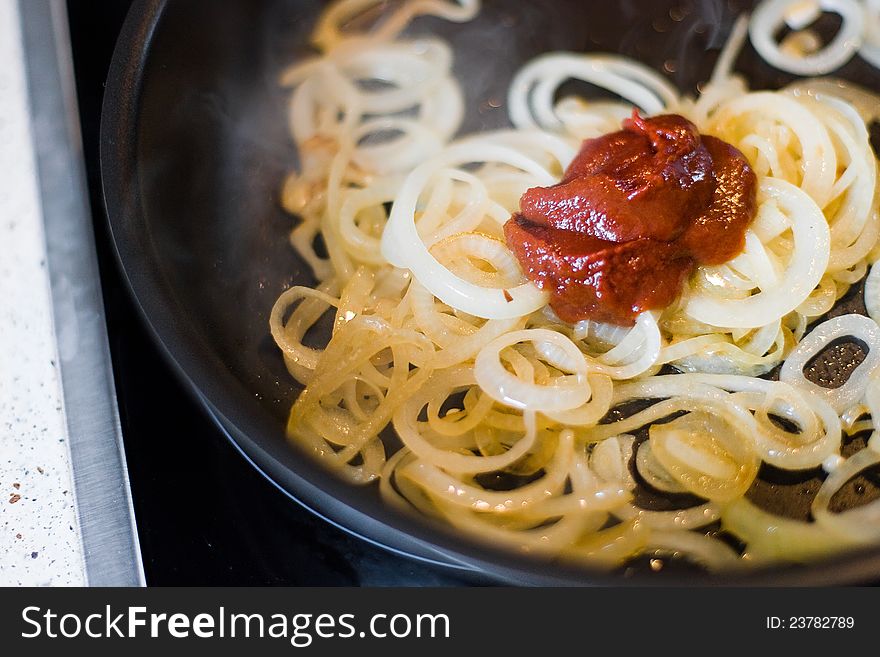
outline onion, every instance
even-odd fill
[[[710,84],[716,85],[729,78],[734,65],[734,62],[741,50],[748,33],[748,21],[746,15],[741,15],[734,24],[727,42],[723,48],[717,60],[710,79]]]
[[[575,345],[565,336],[557,332],[545,329],[528,329],[508,333],[492,341],[477,355],[474,366],[474,377],[485,393],[497,401],[517,409],[545,411],[563,411],[577,408],[589,402],[591,391],[587,380],[588,368],[587,363]],[[522,379],[506,370],[501,361],[501,351],[520,342],[548,342],[564,354],[565,368],[573,374],[558,377],[551,385],[541,385]]]
[[[744,494],[757,474],[759,462],[751,447],[751,438],[745,432],[745,427],[720,421],[717,416],[701,412],[694,412],[667,423],[652,425],[649,431],[652,454],[663,467],[678,483],[691,492],[703,498],[719,502],[727,502]]]
[[[688,373],[653,377],[617,385],[614,400],[615,405],[634,399],[655,399],[673,396],[618,422],[600,425],[590,430],[590,438],[596,440],[625,431],[629,432],[682,410],[711,412],[727,418],[727,423],[745,431],[761,459],[778,467],[788,469],[805,469],[818,466],[840,446],[841,434],[840,419],[832,407],[821,398],[796,389],[786,383],[744,376]],[[778,427],[767,416],[772,412],[795,423],[801,431],[793,434]],[[753,417],[749,410],[757,411]],[[732,396],[726,390],[736,392]]]
[[[342,0],[332,4],[326,11],[322,12],[319,22],[312,36],[313,43],[323,50],[329,50],[345,43],[348,38],[368,38],[378,40],[392,39],[403,30],[416,16],[423,15],[437,16],[453,22],[464,22],[472,19],[479,10],[481,0],[419,0],[403,3],[377,26],[368,33],[360,33],[355,37],[347,37],[342,30],[342,26],[378,5],[382,4],[382,0]]]
[[[859,50],[859,55],[875,67],[880,68],[880,0],[864,0],[865,28],[865,42]]]
[[[546,504],[565,504],[586,509],[588,505],[600,510],[605,510],[610,506],[615,506],[629,498],[629,493],[615,486],[589,491],[589,495],[562,495],[574,457],[570,438],[560,435],[560,445],[552,461],[546,466],[544,476],[530,483],[510,491],[491,491],[460,480],[428,461],[416,460],[399,473],[416,482],[426,490],[430,491],[444,504],[476,511],[503,514],[541,513],[540,508]],[[560,513],[563,509],[555,508],[547,517]],[[607,494],[613,490],[620,491],[619,496]]]
[[[597,424],[607,413],[610,409],[613,395],[613,383],[610,377],[603,374],[590,372],[588,379],[591,394],[591,398],[589,402],[577,408],[560,411],[544,411],[543,414],[550,419],[563,425],[578,427],[588,427]]]
[[[655,364],[660,356],[662,339],[655,315],[651,312],[643,312],[637,318],[635,327],[616,347],[597,358],[595,362],[591,363],[592,367],[617,380],[633,378],[643,374]],[[639,340],[637,348],[631,349],[633,337]]]
[[[772,514],[757,507],[745,497],[735,501],[724,509],[721,518],[723,528],[743,540],[747,545],[746,557],[756,561],[771,562],[787,561],[792,562],[805,562],[838,552],[843,548],[852,547],[856,543],[850,538],[835,531],[830,531],[816,523],[810,523],[782,517]]]
[[[876,322],[880,319],[880,267],[875,263],[872,265],[868,275],[865,280],[864,295],[864,302],[866,310],[869,316]]]
[[[366,209],[379,208],[383,217],[385,216],[383,204],[392,201],[395,197],[399,181],[389,180],[378,184],[371,188],[351,190],[345,194],[339,217],[339,230],[341,238],[348,253],[361,262],[365,262],[376,265],[381,265],[385,262],[380,253],[380,241],[378,236],[369,234],[361,229],[355,218]]]
[[[647,544],[650,532],[644,524],[639,521],[631,521],[612,526],[582,537],[576,544],[562,552],[561,556],[563,560],[587,564],[592,568],[601,567],[610,568],[622,566],[629,559],[642,552]]]
[[[880,328],[874,320],[861,315],[849,314],[830,319],[814,328],[800,343],[784,363],[780,372],[780,380],[823,399],[839,414],[859,402],[864,394],[870,377],[880,366]],[[846,383],[837,388],[829,389],[818,385],[806,379],[802,370],[811,360],[836,339],[849,336],[853,337],[864,343],[869,348],[865,359],[850,375]]]
[[[688,490],[672,476],[657,459],[651,448],[651,440],[646,440],[641,443],[636,455],[636,468],[641,477],[653,488],[662,492],[675,493],[684,493]]]
[[[776,203],[793,221],[792,227],[794,246],[789,263],[776,285],[771,289],[763,289],[751,296],[741,299],[719,299],[698,293],[690,298],[685,309],[686,314],[698,321],[717,327],[740,328],[760,327],[775,321],[798,307],[810,294],[822,278],[828,263],[830,238],[830,232],[826,219],[817,205],[807,194],[790,183],[778,179],[766,178],[760,182],[760,195],[763,206],[768,203]]]
[[[606,352],[596,357],[587,357],[591,371],[601,372],[616,380],[628,379],[641,375],[653,366],[660,356],[662,339],[654,312],[647,311],[639,315],[633,328],[628,331],[619,327],[597,324],[596,328],[610,338],[619,340],[616,345]],[[583,335],[585,330],[589,332],[589,327],[582,325],[580,329],[575,329],[574,336]],[[536,347],[543,355],[549,346],[538,343]]]
[[[850,104],[857,112],[866,125],[880,118],[880,96],[866,88],[851,81],[833,77],[822,77],[797,80],[784,88],[796,95],[806,94],[821,100],[827,97],[838,98]]]
[[[564,126],[553,107],[557,88],[568,79],[583,80],[613,92],[635,105],[649,115],[659,114],[665,109],[678,103],[678,91],[654,71],[629,59],[613,55],[594,55],[558,52],[542,55],[532,60],[517,73],[509,88],[508,101],[511,121],[517,128],[529,128],[540,127],[545,130],[558,131]]]
[[[537,432],[533,413],[525,416],[526,432],[512,447],[502,454],[490,456],[481,456],[457,453],[433,445],[425,436],[421,427],[426,424],[418,421],[418,416],[423,407],[439,394],[449,396],[458,389],[474,384],[474,373],[468,368],[459,368],[437,376],[417,394],[413,396],[396,411],[393,417],[394,427],[405,446],[419,458],[438,465],[448,472],[472,474],[502,470],[524,456],[535,444]]]
[[[623,434],[622,435],[610,438],[599,443],[594,446],[590,455],[589,464],[599,477],[608,482],[618,482],[629,488],[634,488],[636,484],[629,471],[629,463],[632,456],[634,440],[633,435]]]
[[[449,143],[464,118],[463,96],[452,74],[453,50],[439,38],[395,38],[420,13],[465,21],[478,8],[479,0],[335,0],[324,13],[314,37],[324,53],[291,68],[282,76],[291,89],[289,126],[300,155],[301,173],[287,179],[282,205],[302,219],[291,240],[323,282],[316,292],[284,292],[272,312],[270,328],[292,374],[306,385],[288,416],[287,435],[350,482],[368,483],[380,477],[379,493],[394,506],[434,518],[479,540],[561,560],[613,566],[645,552],[679,553],[717,570],[741,563],[734,550],[710,535],[716,521],[748,542],[748,558],[809,557],[880,539],[880,503],[832,515],[829,502],[851,477],[880,462],[880,372],[870,335],[871,353],[842,391],[815,390],[801,382],[803,363],[828,325],[820,326],[796,349],[810,319],[823,316],[880,255],[875,162],[864,123],[880,113],[875,95],[852,87],[811,79],[782,92],[749,92],[745,79],[733,73],[734,63],[750,28],[747,14],[740,17],[699,97],[683,99],[664,76],[617,55],[548,54],[525,65],[511,85],[508,106],[515,129],[488,132]],[[547,305],[549,295],[528,281],[502,234],[525,189],[556,184],[585,140],[617,129],[633,103],[647,113],[677,111],[746,154],[760,181],[758,215],[749,228],[743,253],[723,265],[698,268],[674,308],[641,314],[632,329],[587,322],[568,327]],[[757,16],[774,6],[793,34],[770,48],[781,61],[823,68],[851,55],[857,44],[845,39],[854,27],[865,35],[865,53],[880,45],[879,0],[866,0],[864,31],[850,13],[857,0],[775,1],[760,5]],[[829,474],[813,507],[817,523],[797,523],[756,510],[745,498],[761,461],[788,470],[822,467]],[[695,506],[655,512],[635,505],[636,480],[671,496],[684,491],[701,497]],[[808,25],[824,11],[838,11],[845,21],[840,35],[826,49]],[[622,102],[558,96],[567,79],[587,81],[622,97]],[[323,351],[303,346],[304,333],[336,306],[333,336]],[[847,460],[840,455],[843,404],[844,423],[850,432],[875,430],[865,450]],[[754,377],[698,374],[657,375],[667,361],[682,369],[747,372]],[[880,314],[880,270],[867,281],[869,313]],[[781,381],[753,378],[772,368],[796,348]],[[499,490],[480,475],[521,477],[510,490]],[[631,401],[641,410],[618,420],[608,410]],[[753,40],[774,29],[771,21],[752,20]],[[328,258],[318,258],[313,241],[320,230]],[[634,458],[635,432],[648,433]]]
[[[555,183],[555,178],[538,163],[514,149],[494,144],[486,138],[463,141],[451,146],[437,156],[416,168],[403,183],[393,207],[381,241],[382,254],[392,264],[410,269],[421,284],[444,302],[471,315],[488,319],[508,319],[525,315],[546,305],[548,295],[529,282],[507,289],[487,288],[468,282],[455,275],[433,257],[419,235],[414,221],[420,196],[438,170],[471,162],[499,162],[526,171],[534,176],[536,185],[547,185]]]
[[[294,365],[313,371],[317,366],[321,351],[303,345],[302,340],[305,334],[327,309],[339,306],[339,299],[331,295],[338,288],[333,281],[316,289],[300,286],[291,287],[278,297],[272,309],[269,323],[271,333],[275,342],[282,351],[289,366]],[[283,321],[284,316],[293,304],[302,299],[305,300],[287,321]]]
[[[816,495],[811,508],[812,513],[818,524],[838,534],[844,535],[857,542],[873,542],[880,541],[880,500],[876,500],[840,513],[832,513],[829,508],[831,499],[843,485],[863,471],[880,463],[880,452],[870,449],[863,449],[847,459],[829,474]]]
[[[660,530],[695,529],[708,525],[718,520],[721,515],[721,507],[712,501],[683,509],[664,511],[652,511],[640,508],[628,502],[612,510],[611,514],[622,520],[629,521],[636,521],[648,528]]]
[[[814,54],[798,57],[785,54],[775,40],[775,33],[790,19],[795,26],[802,26],[804,22],[804,15],[794,19],[789,18],[792,8],[804,5],[801,0],[764,0],[752,14],[749,29],[752,44],[765,61],[776,68],[800,75],[819,75],[829,73],[849,61],[862,44],[863,30],[863,12],[859,3],[854,0],[819,0],[817,4],[822,10],[838,13],[842,20],[842,25],[832,41],[824,48]]]
[[[463,278],[492,287],[504,287],[516,284],[521,275],[520,267],[515,257],[502,240],[477,232],[456,232],[431,246],[431,253],[442,262],[451,264]],[[494,271],[485,271],[472,261],[489,264]]]
[[[334,52],[330,57],[344,77],[353,83],[363,80],[375,80],[387,83],[378,89],[364,89],[358,85],[358,93],[365,114],[391,114],[402,111],[419,104],[437,88],[448,76],[452,61],[452,54],[448,45],[439,39],[424,38],[415,40],[372,44],[367,45],[361,42]]]
[[[676,557],[684,557],[713,571],[723,571],[744,566],[739,556],[731,547],[719,539],[707,535],[680,529],[676,530],[656,530],[651,532],[643,552],[669,553]]]
[[[553,112],[562,126],[562,130],[568,135],[579,140],[594,138],[619,130],[622,122],[632,115],[632,106],[622,102],[589,101],[576,97],[569,96],[558,101],[553,108]]]
[[[443,142],[442,136],[421,121],[394,117],[373,120],[363,123],[358,131],[364,135],[363,143],[353,153],[352,159],[355,164],[363,169],[382,175],[401,172],[410,169],[423,161],[425,156],[436,153],[442,148]],[[392,133],[398,133],[388,141],[380,143],[370,143],[368,138],[371,134]]]

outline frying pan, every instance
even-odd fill
[[[268,314],[278,294],[291,285],[313,283],[308,268],[287,242],[292,219],[279,208],[280,182],[298,160],[287,130],[287,92],[277,85],[281,69],[312,52],[307,37],[325,3],[309,0],[135,0],[123,28],[111,63],[102,115],[100,156],[106,211],[119,265],[146,324],[176,371],[245,458],[293,499],[347,531],[394,551],[454,569],[480,583],[544,585],[712,583],[746,585],[821,585],[871,582],[880,576],[880,547],[803,566],[758,570],[739,575],[710,575],[677,561],[657,574],[637,563],[613,573],[594,572],[493,549],[424,519],[404,515],[382,504],[375,488],[349,487],[284,439],[285,418],[298,391],[268,333]],[[455,54],[454,73],[463,85],[468,110],[462,133],[507,126],[503,99],[512,74],[528,59],[547,50],[619,52],[666,74],[682,90],[692,91],[708,76],[737,14],[750,7],[750,2],[625,0],[615,2],[486,0],[476,20],[459,26],[423,16],[408,29],[414,34],[435,33],[450,42]],[[792,517],[807,518],[811,495],[821,483],[821,472],[785,473],[765,467],[749,495],[757,504]],[[736,65],[755,88],[778,88],[793,79],[763,63],[747,45]],[[869,87],[880,88],[880,73],[855,59],[837,74]],[[834,501],[840,508],[877,496],[876,482],[866,478],[856,494],[849,486]],[[638,503],[656,510],[674,508],[682,499],[644,496]],[[855,289],[835,312],[864,310]]]

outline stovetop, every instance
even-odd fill
[[[306,510],[257,472],[239,453],[196,400],[184,388],[148,334],[132,302],[115,261],[103,209],[98,152],[100,118],[103,87],[116,39],[132,0],[67,0],[85,160],[114,373],[136,521],[147,585],[230,585],[463,586],[478,580],[462,579],[456,572],[401,556],[348,534]]]
[[[123,282],[114,259],[103,212],[98,155],[99,126],[103,86],[117,36],[130,2],[125,0],[67,0],[83,143],[115,379],[137,526],[147,585],[223,585],[454,586],[467,584],[450,572],[392,553],[343,532],[295,503],[249,465],[178,381],[143,326]]]

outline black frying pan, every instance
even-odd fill
[[[381,504],[375,488],[353,488],[337,480],[287,442],[283,433],[287,412],[298,391],[268,333],[268,313],[279,293],[289,285],[311,283],[310,273],[286,241],[293,221],[278,206],[280,182],[296,161],[285,119],[287,93],[277,86],[278,73],[291,62],[310,53],[308,36],[323,2],[307,0],[136,0],[121,34],[109,74],[102,119],[101,162],[106,208],[119,262],[148,326],[184,380],[245,457],[293,498],[337,525],[390,549],[472,573],[475,581],[554,585],[607,583],[678,584],[683,582],[787,585],[868,583],[880,577],[880,548],[807,566],[750,572],[736,579],[708,575],[689,567],[670,567],[655,575],[638,563],[620,573],[597,573],[524,558],[477,544],[432,523],[399,514]],[[505,110],[491,108],[488,99],[503,99],[511,76],[524,61],[546,50],[611,51],[633,57],[668,75],[681,89],[692,90],[707,77],[735,16],[750,2],[623,0],[619,2],[486,0],[477,20],[460,26],[425,17],[413,24],[411,32],[437,32],[452,44],[456,56],[455,73],[465,89],[468,112],[463,132],[507,125]],[[822,482],[819,470],[791,475],[765,468],[750,495],[759,505],[796,517],[807,517],[811,494]],[[764,64],[747,45],[737,65],[756,88],[777,88],[792,79]],[[880,73],[855,59],[838,74],[880,90]],[[858,493],[842,493],[841,507],[869,499],[880,492],[868,479]],[[647,498],[641,504],[663,510],[678,502],[668,498]],[[861,309],[857,290],[844,301],[846,309]]]

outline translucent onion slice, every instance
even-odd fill
[[[453,22],[464,22],[472,19],[480,9],[480,0],[417,0],[403,3],[368,33],[358,33],[357,37],[381,40],[392,39],[402,31],[417,15],[428,15],[437,16]],[[342,0],[332,4],[326,11],[322,12],[317,26],[312,36],[312,42],[323,50],[330,50],[354,36],[344,34],[342,26],[384,3],[380,0]]]
[[[682,493],[688,490],[672,475],[666,470],[653,453],[651,446],[651,439],[641,442],[636,455],[636,468],[641,477],[653,488],[662,492],[673,493]]]
[[[627,58],[611,55],[595,55],[559,52],[542,55],[532,60],[518,72],[509,88],[508,103],[512,123],[519,128],[529,128],[540,127],[546,130],[557,131],[564,127],[554,108],[557,89],[567,80],[572,79],[585,81],[617,94],[650,115],[658,114],[668,107],[678,104],[678,94],[675,88],[654,71]]]
[[[574,545],[561,553],[561,559],[575,563],[587,564],[591,568],[603,567],[608,568],[620,567],[630,559],[643,552],[651,532],[641,521],[628,521],[585,535]]]
[[[607,530],[598,531],[606,514],[599,512],[592,512],[566,515],[558,519],[543,523],[532,522],[532,526],[527,528],[499,526],[493,516],[476,512],[463,512],[459,509],[441,504],[441,510],[445,518],[456,530],[469,535],[495,549],[500,545],[525,554],[568,558],[567,550],[583,535],[602,537]],[[604,560],[598,564],[590,561],[591,565],[606,565]],[[578,557],[582,554],[578,549]]]
[[[577,408],[561,411],[544,411],[543,414],[548,418],[565,426],[580,427],[588,427],[596,425],[609,411],[613,394],[613,381],[605,375],[591,372],[588,376],[588,382],[590,387],[591,397],[589,402]]]
[[[759,91],[737,95],[721,105],[711,116],[704,130],[727,141],[747,154],[749,150],[742,142],[748,135],[768,140],[771,145],[770,152],[775,152],[780,164],[766,175],[783,179],[798,186],[810,196],[820,208],[824,208],[832,198],[837,177],[837,154],[829,132],[819,116],[812,112],[810,107],[794,97],[776,92]]]
[[[750,37],[752,44],[765,61],[776,68],[799,75],[820,75],[828,73],[840,67],[852,58],[861,45],[863,36],[863,9],[856,0],[819,0],[817,4],[823,10],[839,14],[842,20],[842,24],[837,34],[827,46],[815,53],[798,57],[786,54],[775,41],[775,34],[788,20],[793,20],[793,25],[802,25],[803,21],[790,18],[792,9],[804,4],[802,0],[764,0],[752,14],[749,27]]]
[[[345,193],[339,217],[340,235],[348,253],[361,262],[365,262],[378,266],[386,263],[380,252],[380,240],[378,236],[370,234],[362,229],[356,221],[357,216],[364,211],[378,208],[383,218],[387,221],[382,204],[392,201],[395,196],[399,181],[392,179],[386,179],[368,188],[350,190]]]
[[[629,471],[629,463],[632,457],[634,440],[633,435],[624,434],[602,441],[594,446],[590,455],[589,464],[599,477],[608,482],[618,482],[624,485],[629,489],[634,488],[636,484]]]
[[[437,374],[420,392],[414,395],[396,410],[393,417],[394,428],[406,447],[419,458],[438,465],[448,472],[472,474],[502,470],[521,458],[534,446],[537,435],[533,413],[525,416],[526,434],[504,453],[491,456],[481,456],[457,453],[435,446],[425,435],[422,429],[428,423],[423,423],[418,420],[419,412],[441,391],[447,391],[450,395],[459,389],[474,384],[473,372],[468,368],[459,368]]]
[[[743,540],[747,545],[746,555],[756,562],[807,562],[839,552],[843,549],[857,545],[850,537],[827,529],[816,523],[812,523],[781,517],[760,509],[747,499],[743,497],[726,506],[722,513],[721,518],[723,528]]]
[[[880,500],[875,500],[866,504],[838,513],[832,512],[829,507],[832,498],[847,482],[863,471],[880,463],[880,452],[870,449],[863,449],[847,459],[832,471],[823,483],[814,500],[811,509],[813,515],[819,525],[856,542],[864,543],[880,541]]]
[[[711,524],[721,517],[721,505],[712,502],[705,503],[683,509],[664,511],[652,511],[644,509],[630,503],[624,504],[612,510],[611,514],[621,520],[628,521],[636,521],[648,528],[660,530],[695,529]]]
[[[839,414],[858,403],[864,395],[869,379],[880,367],[880,328],[874,320],[857,314],[849,314],[836,317],[826,321],[816,327],[804,338],[784,363],[780,372],[780,380],[823,399]],[[803,370],[808,363],[834,341],[846,337],[852,337],[867,345],[868,351],[865,360],[856,367],[842,386],[831,389],[820,386],[806,379]]]
[[[649,430],[652,453],[663,467],[679,484],[700,497],[718,502],[726,502],[743,495],[757,475],[759,460],[751,448],[751,440],[740,425],[732,426],[707,413],[698,412],[688,414],[667,423],[653,425]]]
[[[483,391],[497,401],[517,409],[536,411],[562,411],[579,408],[590,400],[591,392],[587,376],[589,370],[586,361],[576,346],[565,336],[560,333],[546,329],[528,329],[511,332],[492,341],[477,354],[474,366],[474,376]],[[526,380],[507,370],[502,363],[502,350],[522,342],[540,342],[550,344],[564,355],[565,368],[572,374],[557,377],[553,384],[543,385]]]
[[[486,513],[550,518],[580,509],[584,511],[607,510],[629,499],[629,493],[618,486],[612,485],[581,491],[574,491],[569,495],[563,494],[566,481],[569,477],[574,457],[571,445],[572,437],[561,435],[557,452],[541,478],[511,491],[499,491],[487,490],[459,479],[445,472],[429,461],[416,460],[399,473],[413,481],[429,492],[445,505]]]
[[[842,435],[840,419],[832,407],[822,399],[781,382],[743,376],[689,373],[676,375],[656,376],[615,386],[614,406],[632,399],[658,399],[675,395],[623,420],[590,429],[590,436],[595,439],[633,430],[682,410],[706,410],[711,406],[713,414],[728,417],[730,423],[745,430],[762,460],[784,469],[806,469],[818,466],[839,447]],[[799,428],[796,432],[785,431],[769,419],[770,412],[791,421]]]
[[[880,69],[880,0],[864,0],[865,20],[865,41],[859,51],[859,55],[869,63],[875,67]]]
[[[393,265],[409,269],[422,285],[445,303],[474,316],[489,319],[508,319],[529,314],[545,305],[549,295],[528,282],[507,289],[489,288],[471,283],[454,274],[431,254],[418,233],[415,221],[420,196],[437,171],[448,167],[477,162],[500,162],[533,174],[536,185],[549,185],[555,183],[555,177],[538,163],[514,149],[494,144],[487,138],[463,141],[451,146],[432,159],[416,168],[403,183],[393,207],[381,241],[382,255]]]
[[[302,341],[306,333],[327,309],[339,305],[340,299],[331,295],[339,288],[333,281],[316,289],[300,286],[291,287],[278,297],[272,309],[269,322],[270,330],[274,340],[283,353],[288,366],[294,365],[307,370],[314,370],[317,366],[322,351],[305,346]],[[307,300],[294,313],[285,323],[284,317],[293,304],[303,299]]]
[[[692,295],[684,311],[695,320],[717,327],[740,328],[757,328],[778,320],[796,308],[810,295],[821,279],[827,266],[830,253],[830,232],[825,216],[813,200],[802,190],[785,181],[771,178],[764,178],[760,183],[759,199],[762,204],[775,203],[792,219],[793,251],[786,269],[774,286],[742,299],[724,299],[702,294]]]
[[[558,554],[583,536],[594,536],[598,532],[608,515],[600,509],[607,502],[586,465],[583,453],[574,454],[572,431],[562,431],[553,458],[545,468],[545,476],[511,493],[482,491],[438,471],[424,473],[418,472],[419,461],[405,450],[406,455],[384,470],[383,475],[392,480],[397,490],[388,484],[381,490],[384,497],[401,508],[414,507],[423,514],[441,516],[454,527],[496,547],[502,545],[525,553],[551,555]],[[571,494],[562,496],[566,477],[571,488]],[[587,508],[592,499],[601,503],[596,511]],[[567,508],[560,511],[559,501]]]
[[[866,125],[880,118],[880,96],[864,87],[850,81],[833,77],[821,77],[797,80],[784,88],[797,96],[804,94],[823,100],[827,97],[838,98],[850,104],[857,112]]]
[[[625,522],[634,522],[645,528],[663,531],[696,529],[716,521],[720,516],[720,505],[710,502],[687,508],[664,511],[651,511],[627,502],[611,510],[612,515]],[[629,464],[632,458],[634,437],[626,433],[604,440],[593,447],[590,460],[590,465],[599,477],[609,483],[616,483],[625,490],[633,490],[636,486],[636,482],[629,470]],[[640,452],[645,447],[643,442]]]
[[[345,77],[352,81],[381,81],[387,83],[379,88],[358,88],[363,110],[366,114],[389,114],[405,110],[424,101],[447,78],[452,62],[452,52],[448,44],[438,39],[424,38],[411,41],[399,41],[366,45],[362,41],[333,53],[331,57]]]
[[[352,158],[356,166],[379,175],[386,175],[409,170],[424,160],[425,156],[438,152],[442,148],[443,138],[430,127],[419,121],[396,117],[385,117],[362,123],[358,131],[365,135],[363,141],[355,151]],[[370,136],[383,133],[398,133],[390,140],[380,143],[371,143]]]
[[[866,310],[869,316],[876,322],[880,321],[880,267],[875,262],[871,267],[868,275],[865,280],[864,297],[864,302]]]
[[[681,529],[675,530],[655,530],[651,532],[643,553],[653,552],[661,554],[670,554],[677,558],[683,558],[701,565],[712,571],[717,572],[739,568],[744,565],[739,556],[731,547],[717,538],[707,535]]]
[[[587,357],[590,369],[607,375],[613,379],[621,380],[637,377],[651,368],[657,361],[660,355],[662,339],[654,312],[647,311],[640,314],[636,320],[636,324],[628,333],[618,327],[606,334],[613,339],[619,339],[616,345],[608,351],[594,358]],[[547,351],[552,350],[551,346],[538,343],[536,347],[541,354],[548,355]],[[576,328],[575,335],[583,335],[584,326],[579,332]],[[560,358],[563,354],[556,354],[555,358]]]

